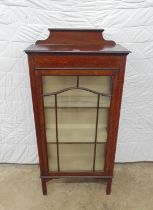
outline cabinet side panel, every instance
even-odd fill
[[[36,130],[37,144],[38,150],[39,160],[41,175],[46,175],[47,171],[47,170],[44,164],[44,160],[43,147],[43,143],[41,137],[40,121],[39,118],[38,101],[37,89],[36,84],[36,78],[34,68],[34,59],[32,55],[30,55],[28,56],[29,70],[30,81],[31,87],[32,99],[34,115],[35,125]]]
[[[116,149],[117,139],[119,123],[120,115],[120,111],[121,105],[122,95],[124,80],[125,68],[126,60],[126,56],[121,56],[120,59],[120,71],[114,75],[113,94],[112,106],[110,111],[109,128],[108,141],[106,155],[106,165],[105,169],[107,172],[107,174],[112,176],[113,174],[114,165]]]

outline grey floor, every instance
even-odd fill
[[[39,176],[39,169],[38,165],[22,165],[0,164],[0,210],[153,210],[153,163],[132,163],[130,164],[116,164],[112,189],[112,195],[105,195],[105,182],[93,180],[87,181],[74,179],[76,180],[65,179],[53,180],[48,183],[48,196],[42,196],[41,187]]]

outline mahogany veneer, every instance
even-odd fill
[[[126,60],[129,51],[121,46],[112,41],[105,40],[102,35],[103,30],[99,29],[49,29],[50,33],[46,40],[40,40],[25,50],[28,55],[30,78],[37,140],[43,194],[47,195],[47,188],[46,183],[53,178],[68,177],[84,177],[89,178],[91,177],[105,179],[107,183],[106,193],[110,195],[112,181],[116,146],[120,111],[122,93]]]

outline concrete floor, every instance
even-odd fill
[[[48,184],[48,196],[42,196],[41,187],[39,176],[39,169],[38,165],[18,165],[0,164],[0,210],[153,210],[153,163],[132,163],[130,164],[116,164],[112,188],[112,195],[105,195],[105,182],[91,180],[87,182],[78,183],[76,178],[74,183],[68,179],[62,179],[50,181]]]

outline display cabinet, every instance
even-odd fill
[[[110,195],[113,175],[114,162],[116,145],[122,93],[126,58],[129,51],[112,41],[105,40],[102,35],[103,30],[81,29],[49,29],[50,33],[46,40],[40,40],[25,50],[28,55],[30,78],[36,131],[42,184],[43,194],[47,194],[47,188],[46,183],[53,178],[68,177],[75,177],[98,178],[106,180],[107,184],[106,193]]]

